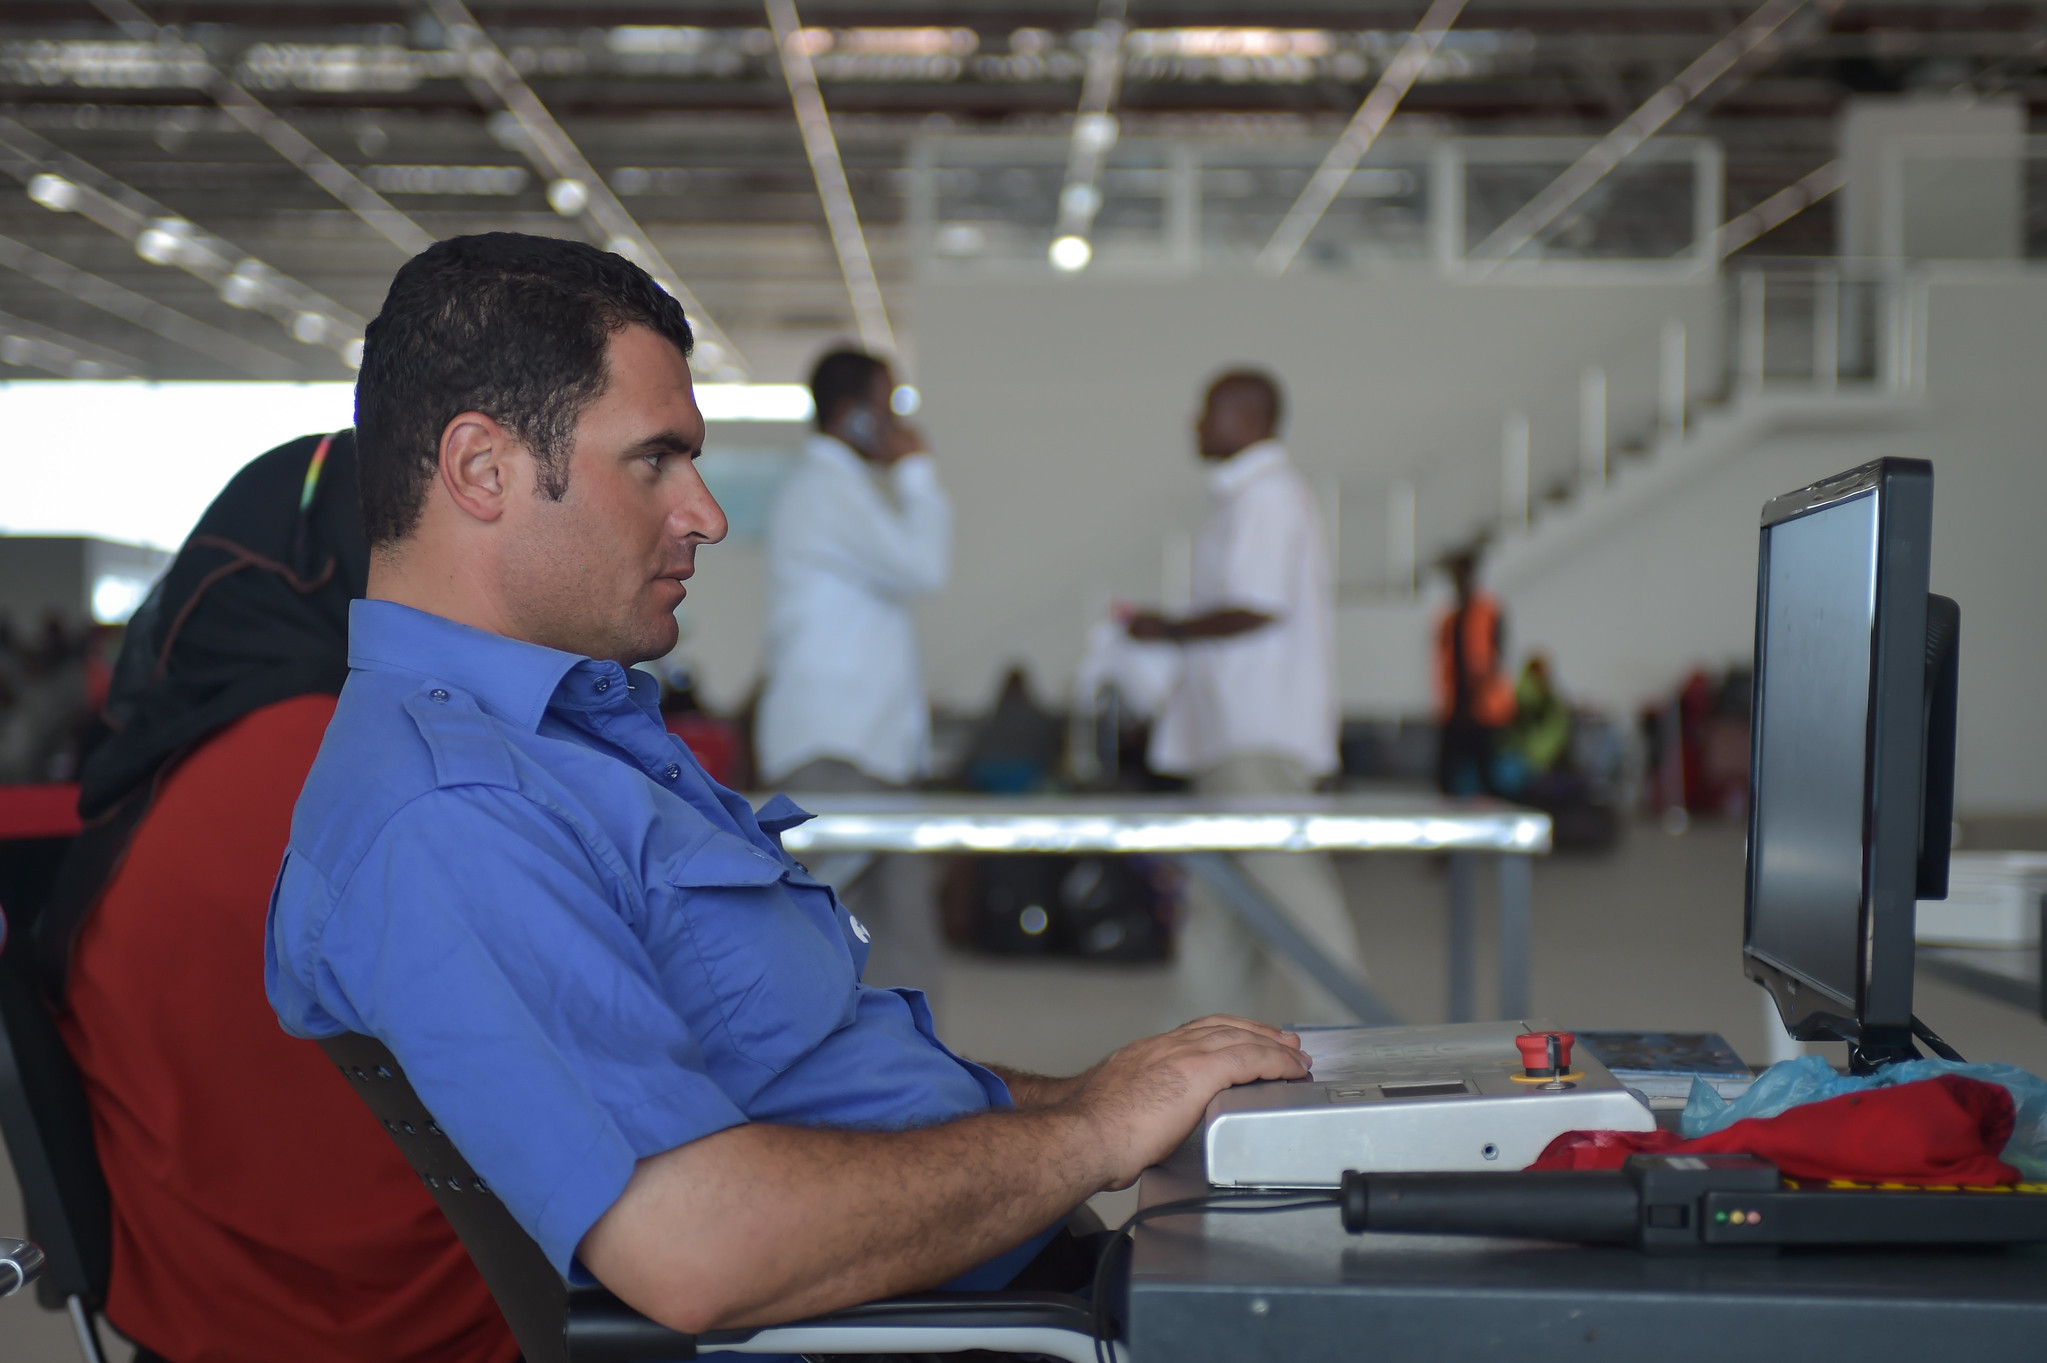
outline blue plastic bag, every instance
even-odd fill
[[[1687,1140],[1705,1136],[1748,1118],[1773,1117],[1793,1107],[1867,1089],[1909,1083],[1946,1074],[1957,1074],[2000,1085],[2011,1093],[2015,1107],[2014,1131],[2001,1156],[2027,1181],[2047,1181],[2047,1082],[2017,1067],[1999,1063],[1961,1063],[1935,1059],[1910,1061],[1886,1066],[1877,1074],[1868,1076],[1839,1075],[1821,1056],[1808,1055],[1773,1065],[1763,1072],[1745,1094],[1730,1103],[1696,1076],[1681,1120],[1681,1133]]]

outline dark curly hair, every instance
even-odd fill
[[[437,470],[439,438],[452,418],[470,409],[488,414],[532,450],[540,466],[540,487],[557,501],[567,492],[569,454],[576,421],[609,381],[605,357],[609,338],[631,325],[647,326],[690,356],[694,338],[681,306],[636,264],[583,242],[511,233],[489,233],[441,240],[399,269],[379,314],[368,326],[355,397],[357,462],[365,531],[372,546],[402,540],[414,530]]]

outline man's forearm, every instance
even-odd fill
[[[1083,1157],[1077,1117],[1064,1110],[981,1114],[920,1131],[877,1133],[751,1125],[729,1129],[641,1162],[622,1198],[584,1239],[579,1258],[614,1293],[652,1318],[687,1332],[794,1319],[881,1297],[935,1286],[1021,1242],[1060,1218],[1103,1185],[1109,1174]]]
[[[1064,1101],[1080,1090],[1092,1070],[1070,1077],[1045,1076],[984,1062],[980,1062],[1004,1081],[1017,1111],[1028,1111],[1051,1106]]]

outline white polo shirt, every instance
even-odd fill
[[[761,777],[773,782],[815,758],[840,758],[878,779],[900,784],[923,774],[928,764],[929,718],[912,606],[915,597],[941,590],[949,574],[951,510],[930,455],[911,455],[883,469],[869,463],[840,441],[820,434],[810,437],[803,458],[781,487],[770,514],[766,539],[769,616],[765,645],[767,680],[757,715],[756,744]]]
[[[1236,608],[1271,616],[1273,622],[1231,638],[1187,642],[1181,679],[1153,733],[1149,758],[1155,770],[1191,777],[1233,756],[1271,752],[1298,759],[1310,774],[1324,775],[1338,767],[1333,594],[1322,523],[1312,492],[1276,440],[1248,446],[1210,474],[1210,514],[1193,547],[1191,614]]]

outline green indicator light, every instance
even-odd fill
[[[1717,1210],[1714,1214],[1714,1219],[1716,1223],[1724,1223],[1728,1220],[1727,1213],[1723,1210]]]

